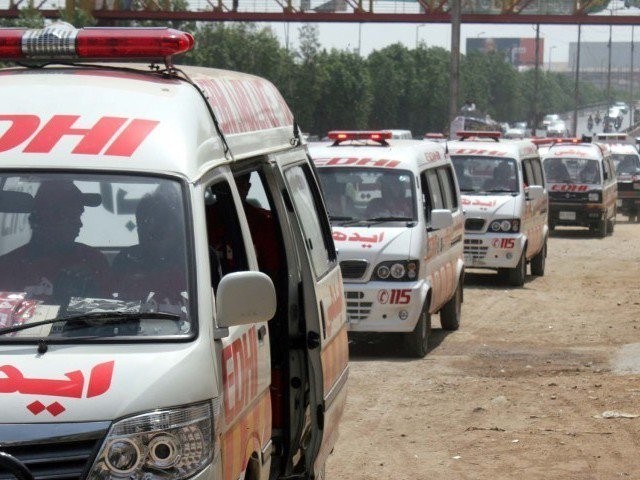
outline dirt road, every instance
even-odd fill
[[[338,444],[327,465],[327,480],[445,479],[449,480],[518,479],[571,480],[640,479],[640,417],[624,418],[640,414],[640,226],[619,218],[614,234],[604,239],[589,237],[587,230],[560,230],[551,237],[545,277],[528,277],[524,288],[514,289],[498,282],[494,273],[468,274],[460,331],[444,333],[435,317],[430,353],[422,360],[407,359],[398,352],[402,344],[355,345],[351,352],[349,396]]]

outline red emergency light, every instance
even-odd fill
[[[472,139],[470,138],[487,139],[492,139],[498,141],[501,136],[501,132],[497,131],[457,131],[456,134],[461,140]]]
[[[189,33],[163,27],[139,28],[124,28],[90,27],[78,29],[64,22],[58,22],[42,29],[10,28],[0,28],[0,60],[9,60],[13,61],[30,60],[64,61],[73,60],[108,60],[113,61],[136,60],[152,60],[163,59],[167,61],[174,55],[190,50],[194,44],[193,36]]]
[[[334,146],[344,141],[357,140],[367,140],[376,142],[382,144],[387,144],[386,140],[391,139],[392,137],[392,132],[386,131],[330,131],[328,134],[328,138],[334,141]]]

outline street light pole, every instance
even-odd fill
[[[552,51],[557,47],[555,46],[551,46],[549,50],[548,70],[549,71],[551,71],[552,55]]]
[[[612,41],[612,24],[610,24],[609,29],[608,53],[608,59],[607,82],[607,110],[611,105],[611,73]],[[613,11],[610,12],[613,14]]]
[[[578,38],[577,42],[576,63],[575,79],[574,94],[575,92],[574,101],[574,109],[572,129],[574,136],[578,136],[577,127],[578,117],[579,95],[579,78],[580,64],[581,42],[581,24],[578,24]]]
[[[448,130],[457,113],[458,109],[459,83],[460,53],[461,8],[461,0],[451,0],[449,3],[450,7],[451,27],[451,45],[449,93],[449,115],[447,128]]]
[[[420,24],[416,26],[415,35],[415,46],[416,50],[418,48],[419,40],[419,28],[426,26],[426,24]]]
[[[630,103],[629,101],[630,129],[634,124],[634,113],[635,108],[634,91],[634,36],[634,26],[632,26],[631,35],[631,47],[630,72],[631,76],[630,81]]]

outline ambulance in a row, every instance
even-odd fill
[[[0,29],[0,59],[33,66],[3,69],[0,79],[0,478],[43,479],[254,480],[323,478],[325,461],[336,443],[339,422],[345,405],[348,362],[346,323],[342,279],[317,177],[289,108],[274,86],[262,78],[228,71],[172,65],[172,57],[193,47],[191,34],[164,28],[80,28],[56,24],[42,30]],[[122,66],[131,59],[148,64]]]
[[[541,161],[536,145],[529,140],[501,140],[499,132],[473,132],[457,132],[461,140],[448,142],[449,152],[456,170],[462,196],[462,202],[465,215],[465,236],[464,251],[465,267],[496,270],[505,277],[512,286],[522,286],[525,282],[528,263],[533,276],[544,276],[547,252],[548,226],[547,222],[548,200]]]
[[[549,222],[551,230],[559,226],[570,226],[585,227],[602,238],[614,230],[617,204],[617,180],[611,150],[608,144],[582,142],[578,139],[553,144],[544,155],[543,162],[546,178],[550,194],[550,202]]]
[[[617,213],[627,216],[630,222],[640,222],[640,155],[635,145],[628,144],[613,143],[609,145],[611,150],[612,158],[616,170],[618,195],[617,204]]]
[[[385,131],[335,131],[328,134],[333,143],[310,145],[310,153],[319,172],[344,282],[349,333],[352,337],[393,333],[404,334],[408,351],[413,356],[422,357],[426,355],[431,327],[431,316],[439,312],[441,327],[446,330],[455,330],[459,328],[463,295],[463,221],[462,206],[453,168],[443,144],[419,140],[395,140]]]

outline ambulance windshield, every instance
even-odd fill
[[[507,193],[505,194],[517,193],[519,190],[519,183],[518,173],[515,160],[501,157],[480,156],[466,155],[456,155],[451,157],[456,173],[460,191],[465,194],[478,194],[483,195]]]
[[[0,176],[0,340],[5,341],[15,338],[67,338],[106,339],[110,338],[188,335],[191,331],[185,214],[182,185],[177,181],[153,177],[94,174],[31,173],[27,174],[13,173]],[[3,334],[1,329],[39,322],[43,325]],[[47,321],[67,317],[69,321]]]
[[[416,219],[415,198],[415,189],[412,174],[408,171],[385,169],[341,167],[325,167],[318,169],[324,198],[331,222],[340,224],[351,223],[368,223],[401,222],[412,221]]]
[[[594,159],[559,157],[549,157],[544,160],[543,165],[546,179],[550,183],[589,184],[597,184],[601,183],[601,178],[599,166],[599,161]]]

